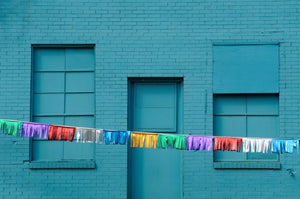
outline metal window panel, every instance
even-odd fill
[[[42,73],[34,73],[34,91],[35,93],[39,93],[44,92],[42,93],[60,92],[64,92],[64,73],[62,72],[44,72]]]
[[[65,69],[65,50],[61,48],[35,48],[34,61],[34,71],[60,71]]]
[[[34,94],[34,107],[33,114],[34,116],[43,115],[59,115],[64,114],[64,94]]]
[[[94,72],[67,72],[66,75],[66,92],[94,92],[94,80]]]
[[[65,54],[66,52],[66,70],[79,71],[87,71],[94,70],[95,65],[94,54],[94,50],[91,48],[79,48],[81,49],[75,48],[68,48],[70,49],[66,49]]]
[[[223,45],[225,46],[218,45],[213,47],[213,92],[216,93],[278,93],[279,89],[278,78],[279,80],[279,58],[278,45]]]

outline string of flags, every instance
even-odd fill
[[[185,135],[143,132],[123,131],[107,130],[90,128],[53,125],[28,122],[24,122],[12,120],[8,120],[0,119],[0,131],[4,134],[23,137],[38,138],[42,139],[67,141],[71,142],[75,140],[80,143],[119,144],[124,145],[127,143],[130,147],[141,148],[160,148],[164,149],[168,148],[172,148],[180,150],[221,151],[232,151],[248,153],[248,152],[265,153],[273,152],[274,153],[293,153],[295,148],[299,151],[300,139],[286,139],[264,138],[252,138],[208,136]]]

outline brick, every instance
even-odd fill
[[[299,138],[300,111],[300,70],[299,13],[300,5],[297,0],[283,1],[277,0],[263,1],[238,1],[234,0],[222,1],[121,1],[72,0],[64,2],[57,0],[29,1],[15,1],[0,2],[0,118],[30,121],[31,107],[31,44],[95,44],[96,75],[96,127],[127,130],[127,77],[184,77],[184,128],[187,133],[207,135],[213,135],[212,100],[212,71],[213,63],[212,42],[250,43],[280,42],[280,137]],[[127,198],[127,146],[110,146],[96,145],[95,155],[96,169],[53,169],[32,170],[26,164],[30,157],[30,140],[12,137],[0,134],[0,198],[91,198],[120,199]],[[299,171],[299,155],[280,155],[282,170],[214,170],[212,152],[184,152],[183,165],[183,199],[206,198],[299,198],[299,178],[289,176],[285,169],[292,168]]]

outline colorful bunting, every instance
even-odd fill
[[[295,146],[297,149],[298,154],[299,152],[299,140],[285,140],[273,139],[272,142],[272,152],[275,153],[284,153],[282,152],[289,153],[293,153],[293,150]]]
[[[186,145],[186,137],[183,135],[165,134],[158,134],[157,143],[157,147],[160,148],[165,148],[169,147],[179,149],[185,149]]]
[[[68,141],[72,142],[74,137],[75,132],[75,128],[74,127],[70,127],[60,126],[49,125],[48,132],[48,139],[51,140],[61,140]]]
[[[150,133],[138,132],[131,132],[130,141],[130,146],[133,147],[137,147],[144,148],[142,147],[149,148],[156,148],[157,142],[157,134]]]
[[[21,137],[34,137],[47,139],[48,137],[48,129],[49,125],[45,124],[32,123],[28,122],[22,122],[22,126]]]
[[[33,138],[34,137],[52,140],[59,140],[72,142],[74,138],[79,142],[84,143],[102,143],[102,141],[106,144],[119,144],[124,145],[126,143],[132,147],[159,148],[172,148],[182,150],[203,150],[210,151],[223,150],[240,152],[265,153],[271,152],[276,153],[293,153],[294,148],[297,148],[297,152],[299,153],[300,143],[300,139],[283,139],[261,138],[245,138],[229,137],[207,136],[186,135],[154,133],[141,132],[119,131],[106,130],[80,127],[72,127],[52,125],[27,122],[23,122],[11,120],[0,120],[0,132],[10,135]]]
[[[269,152],[271,144],[272,139],[268,138],[242,138],[243,152],[249,152],[251,148],[251,150],[252,154],[254,152],[261,153],[265,153]]]
[[[77,142],[86,143],[91,143],[95,141],[96,137],[96,130],[94,129],[84,128],[80,127],[76,127],[75,134],[76,134],[76,138]]]
[[[211,151],[212,149],[213,141],[213,137],[205,136],[186,136],[186,149],[189,150],[202,150]]]
[[[238,138],[222,137],[214,137],[214,151],[219,150],[235,151],[239,152],[240,151],[240,147],[242,143],[242,138]]]
[[[19,135],[22,127],[22,122],[16,121],[4,120],[0,120],[0,130],[5,134],[16,136]]]
[[[126,144],[127,131],[113,131],[103,130],[103,139],[106,145],[107,144],[111,144],[109,143],[115,144],[119,144],[123,145]]]

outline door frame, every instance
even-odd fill
[[[129,77],[128,80],[128,97],[127,112],[128,116],[127,123],[128,130],[132,130],[133,126],[131,119],[133,115],[133,108],[132,104],[131,104],[134,98],[133,93],[134,95],[134,84],[139,83],[176,83],[177,85],[177,120],[176,133],[182,134],[183,132],[183,78],[181,77],[175,78],[177,77]]]
[[[134,85],[137,83],[176,83],[177,87],[177,116],[176,133],[179,134],[183,134],[184,131],[183,126],[183,88],[184,78],[182,77],[128,77],[128,90],[127,113],[127,129],[131,131],[133,127],[133,120],[132,122],[133,114],[133,107],[132,103],[134,98]],[[184,185],[183,180],[183,152],[178,150],[181,154],[180,161],[180,180],[181,184],[180,189],[180,198],[182,199],[183,197],[183,191]],[[127,155],[127,197],[128,199],[129,188],[131,179],[131,175],[129,165],[130,161],[129,152],[129,148],[130,146],[128,144]]]

